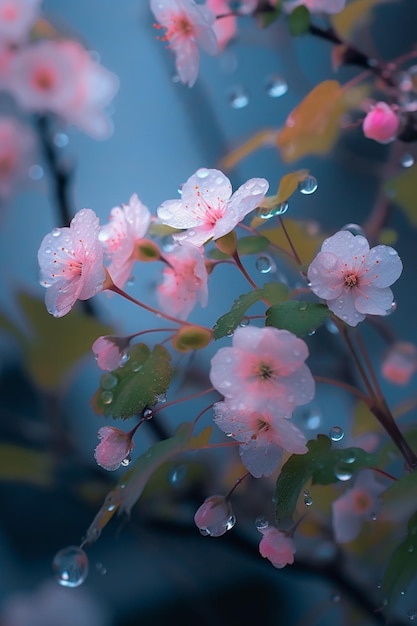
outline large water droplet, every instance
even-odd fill
[[[405,168],[409,168],[413,166],[415,161],[414,156],[409,153],[404,153],[401,158],[400,160],[401,166]]]
[[[239,324],[239,326],[243,328],[247,327],[250,323],[250,319],[246,316],[244,316],[241,320]]]
[[[60,237],[61,233],[61,229],[59,228],[55,228],[51,231],[51,235],[56,238]]]
[[[300,192],[306,195],[310,195],[316,191],[318,187],[318,183],[316,178],[312,176],[307,176],[304,180],[299,183],[298,188]]]
[[[271,207],[258,207],[256,210],[256,216],[262,219],[269,219],[279,215],[282,215],[287,212],[289,206],[288,202],[283,202],[275,205]]]
[[[337,442],[338,442],[343,439],[344,435],[344,433],[343,429],[339,426],[333,426],[330,430],[329,432],[329,436],[332,441]]]
[[[153,410],[148,408],[143,411],[143,418],[147,420],[148,420],[152,419],[153,415]]]
[[[344,225],[341,229],[342,230],[347,231],[356,236],[358,235],[365,236],[365,234],[361,226],[357,224],[353,223],[349,223]]]
[[[342,464],[340,464],[336,466],[335,471],[335,477],[339,480],[343,482],[347,481],[351,479],[353,474],[349,466]]]
[[[101,376],[100,381],[100,385],[103,390],[107,391],[113,389],[117,386],[118,380],[117,376],[113,374],[109,373],[106,373]]]
[[[235,109],[240,109],[244,108],[248,105],[249,101],[249,96],[246,90],[241,86],[235,86],[228,92],[228,101],[231,107]]]
[[[265,274],[271,272],[272,268],[272,266],[270,258],[266,256],[261,256],[257,259],[256,263],[256,267],[261,273]]]
[[[287,93],[288,89],[288,85],[284,79],[280,75],[273,74],[267,79],[266,86],[266,91],[269,96],[273,98],[277,98],[281,97]]]
[[[196,176],[201,179],[206,179],[209,174],[209,170],[206,168],[201,168],[196,172]]]
[[[263,530],[269,527],[269,521],[263,516],[258,516],[255,521],[256,528],[259,530]]]
[[[309,494],[305,495],[304,496],[304,504],[307,506],[311,506],[313,504],[313,500]]]
[[[121,463],[121,465],[125,467],[130,465],[131,461],[130,455],[124,459],[123,460]]]
[[[113,393],[110,391],[103,391],[100,395],[100,400],[103,404],[108,405],[112,403],[113,401]]]
[[[88,574],[88,558],[85,552],[80,547],[74,546],[70,546],[58,551],[53,560],[52,565],[55,577],[59,584],[63,586],[72,588],[80,586],[85,580]]]

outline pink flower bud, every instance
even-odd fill
[[[136,429],[127,433],[117,428],[105,426],[99,429],[98,436],[101,441],[96,448],[94,454],[97,464],[109,471],[113,471],[119,468],[123,461],[128,458],[135,445],[132,438],[133,434]]]
[[[103,370],[110,371],[117,369],[119,366],[125,350],[129,345],[130,339],[129,337],[106,336],[101,336],[93,343],[92,350],[96,356],[98,366]]]
[[[284,533],[273,527],[267,526],[266,528],[257,528],[263,535],[259,545],[259,550],[261,555],[271,561],[272,565],[277,568],[282,568],[294,562],[295,546],[293,540]]]
[[[383,144],[388,143],[394,139],[399,127],[399,119],[397,115],[389,105],[384,102],[378,102],[367,114],[363,122],[363,131],[365,136],[378,142]]]
[[[236,521],[229,500],[223,496],[215,495],[206,499],[197,511],[194,517],[194,520],[202,535],[208,535],[214,537],[218,537],[224,534],[233,527]]]
[[[382,364],[382,374],[386,380],[398,385],[407,385],[412,376],[417,370],[417,347],[413,344],[409,342],[395,342],[390,348]]]

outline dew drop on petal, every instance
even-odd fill
[[[226,336],[230,338],[233,337],[234,333],[234,331],[235,330],[231,329],[227,331]]]
[[[342,464],[340,464],[336,466],[335,471],[335,477],[339,480],[343,482],[347,481],[351,479],[353,474],[349,466]]]
[[[306,195],[310,195],[316,191],[318,187],[318,183],[316,178],[312,176],[307,176],[304,180],[299,183],[298,188],[301,193]]]
[[[409,168],[413,166],[415,161],[414,156],[409,153],[404,153],[401,157],[400,162],[402,167],[407,168]]]
[[[249,96],[246,90],[241,86],[235,86],[228,92],[228,101],[231,107],[235,109],[241,109],[246,107],[249,103]]]
[[[29,176],[31,179],[36,181],[41,179],[44,175],[44,171],[43,167],[37,164],[35,164],[30,167],[28,171]]]
[[[88,574],[88,558],[85,552],[80,547],[74,546],[70,546],[58,551],[53,560],[52,565],[55,577],[58,583],[63,586],[73,588],[80,586],[85,580]]]
[[[100,400],[103,404],[108,405],[112,403],[113,401],[113,395],[112,391],[108,390],[104,391],[100,394]]]
[[[131,462],[131,460],[130,456],[129,456],[122,460],[121,465],[125,467],[129,466]]]
[[[196,176],[201,179],[206,179],[209,174],[209,170],[206,168],[201,168],[196,172]]]
[[[269,522],[264,516],[260,516],[256,518],[255,523],[257,529],[259,530],[263,530],[269,527]]]
[[[272,98],[277,98],[281,97],[287,93],[288,89],[288,85],[284,79],[278,75],[274,74],[267,78],[266,85],[266,91],[268,95]]]
[[[361,226],[355,223],[346,223],[341,229],[341,230],[350,232],[352,234],[356,236],[359,235],[365,236],[364,230],[363,230]]]
[[[329,432],[329,436],[332,441],[337,442],[338,442],[343,439],[344,435],[344,433],[343,429],[339,426],[333,426],[330,430]]]
[[[54,135],[53,141],[56,147],[61,148],[62,148],[68,145],[69,141],[68,135],[64,133],[60,132]]]
[[[57,228],[54,228],[51,232],[52,236],[56,238],[60,236],[61,234],[61,229]]]
[[[272,268],[271,262],[269,258],[265,256],[262,256],[257,259],[256,263],[256,267],[261,273],[265,274],[271,272]]]

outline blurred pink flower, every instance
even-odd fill
[[[47,288],[45,300],[48,311],[56,317],[61,317],[70,311],[77,299],[85,300],[90,298],[102,290],[106,276],[103,264],[103,250],[98,238],[99,228],[99,221],[95,213],[90,209],[83,209],[74,216],[69,227],[57,228],[44,237],[38,252],[38,260],[40,267],[40,283]]]
[[[18,182],[27,178],[27,170],[35,150],[35,140],[32,132],[29,127],[10,117],[0,117],[0,199],[5,199],[9,197],[15,189]]]
[[[249,327],[239,328],[233,334],[232,347],[220,348],[211,361],[210,379],[212,384],[227,400],[230,406],[240,410],[271,411],[274,416],[289,417],[296,406],[304,405],[314,398],[315,384],[310,371],[304,362],[308,355],[308,349],[306,343],[288,331],[269,327],[260,328]]]
[[[97,446],[94,453],[95,458],[98,465],[109,471],[113,471],[118,469],[124,460],[128,458],[134,448],[133,435],[137,428],[135,428],[127,433],[117,428],[105,426],[98,430],[98,437],[101,441]]]
[[[407,385],[413,375],[417,370],[417,348],[412,342],[395,342],[390,347],[386,354],[382,364],[382,374],[386,380],[398,385]]]
[[[187,231],[173,236],[176,240],[188,242],[196,246],[201,246],[212,238],[217,239],[231,232],[238,223],[250,212],[256,208],[264,197],[269,187],[268,182],[262,178],[253,178],[244,183],[232,196],[232,187],[230,181],[220,170],[201,168],[189,178],[182,188],[182,199],[165,201],[158,209],[158,216],[164,224]]]
[[[384,102],[379,102],[374,106],[373,106],[364,119],[362,127],[365,137],[372,139],[382,144],[389,143],[395,139],[400,123],[398,116],[388,104]]]
[[[225,17],[221,17],[220,19],[216,19],[213,26],[215,32],[218,40],[219,49],[223,50],[236,34],[236,17],[232,15]],[[231,8],[227,0],[207,0],[207,5],[216,16],[231,14]]]
[[[197,45],[201,46],[208,54],[215,55],[218,51],[218,42],[213,26],[216,17],[206,5],[197,4],[192,0],[151,0],[150,5],[155,18],[166,31],[163,40],[167,41],[171,50],[176,54],[176,67],[180,81],[192,87],[197,79],[199,68],[199,53]]]
[[[367,239],[360,235],[354,235],[348,231],[340,231],[324,241],[320,251],[308,268],[308,278],[310,282],[312,291],[318,296],[326,301],[329,308],[334,314],[351,326],[355,326],[365,319],[366,314],[380,315],[384,316],[389,312],[393,301],[393,295],[389,286],[398,279],[402,271],[402,263],[396,251],[388,246],[380,245],[370,249]]]
[[[112,371],[119,368],[122,357],[130,342],[130,337],[106,336],[101,336],[93,343],[92,350],[96,355],[98,366],[103,370],[108,371]]]
[[[260,554],[271,562],[273,566],[280,569],[294,562],[294,555],[296,551],[295,545],[292,539],[283,532],[272,526],[267,526],[264,528],[257,528],[263,535],[259,545]]]
[[[164,312],[184,320],[188,317],[198,300],[203,307],[207,305],[208,295],[207,283],[208,277],[204,257],[203,249],[185,243],[181,245],[176,245],[171,253],[162,255],[169,265],[163,270],[163,283],[157,287],[159,306]]]
[[[201,534],[216,537],[222,536],[235,525],[235,519],[230,502],[225,496],[215,495],[206,499],[196,512],[194,518],[195,524],[199,529]]]
[[[0,43],[19,43],[28,37],[30,29],[37,17],[39,12],[39,7],[41,0],[0,0]]]
[[[270,475],[275,472],[281,462],[284,451],[302,455],[308,451],[304,434],[289,420],[275,414],[271,411],[240,410],[227,402],[219,402],[214,405],[214,420],[216,424],[222,431],[231,436],[241,443],[239,450],[242,462],[252,475],[256,478]]]
[[[110,258],[111,262],[108,269],[110,275],[114,282],[119,288],[123,288],[130,276],[135,260],[134,253],[137,242],[142,239],[147,231],[151,221],[151,215],[149,209],[141,202],[136,194],[132,194],[128,204],[123,204],[122,207],[116,207],[111,210],[109,223],[101,227],[99,237],[107,256]]]
[[[378,511],[379,507],[378,496],[385,490],[384,486],[378,483],[375,479],[373,471],[366,470],[359,473],[354,487],[348,490],[339,498],[332,503],[333,519],[333,527],[335,538],[338,543],[345,543],[354,540],[360,532],[363,521],[367,519],[370,520],[372,515]]]

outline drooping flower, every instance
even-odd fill
[[[382,144],[388,143],[394,140],[398,131],[400,122],[398,115],[386,102],[379,102],[370,109],[363,121],[363,125],[362,126],[365,137],[372,139]]]
[[[201,534],[214,537],[218,537],[223,535],[234,526],[236,520],[232,510],[230,500],[224,496],[219,495],[215,495],[206,499],[195,514],[194,519],[196,525],[199,529]]]
[[[366,314],[380,315],[384,316],[390,311],[393,301],[393,294],[389,287],[398,279],[402,271],[402,263],[396,251],[391,246],[379,245],[371,249],[366,238],[360,235],[354,235],[348,231],[340,231],[323,242],[321,250],[309,266],[308,275],[312,291],[318,296],[326,301],[329,308],[334,314],[351,326],[355,326],[365,319]]]
[[[127,349],[130,343],[130,337],[106,336],[101,336],[93,343],[92,350],[96,356],[98,365],[103,370],[108,371],[112,371],[118,368],[125,350]]]
[[[271,562],[273,566],[280,569],[294,562],[294,555],[296,551],[294,541],[288,536],[277,528],[272,526],[267,526],[264,528],[257,528],[263,535],[259,545],[260,554]]]
[[[83,209],[74,216],[69,227],[57,228],[44,237],[38,252],[38,260],[40,267],[40,283],[47,288],[45,300],[48,311],[56,317],[61,317],[70,311],[77,299],[86,300],[92,297],[103,289],[106,276],[103,261],[103,250],[98,238],[99,230],[99,220],[92,209]]]
[[[31,27],[36,19],[39,12],[40,0],[0,0],[0,43],[17,44],[27,38]]]
[[[136,245],[139,240],[143,238],[148,228],[151,221],[151,215],[149,209],[141,202],[136,194],[132,194],[128,204],[123,204],[122,207],[116,207],[111,210],[109,223],[100,228],[99,238],[107,255],[111,260],[108,270],[114,282],[119,288],[123,288],[126,282],[130,277],[135,260],[134,254]]]
[[[308,451],[304,434],[288,419],[276,415],[271,411],[240,410],[233,406],[233,403],[219,402],[214,405],[214,421],[220,429],[240,442],[239,451],[243,464],[255,478],[269,476],[276,471],[282,459],[284,451],[302,455]]]
[[[378,496],[384,491],[385,487],[376,481],[373,472],[365,470],[359,473],[353,488],[348,490],[339,498],[332,503],[333,519],[333,527],[335,538],[338,543],[344,543],[349,542],[355,539],[361,530],[362,524],[366,519],[370,520],[372,515],[378,512],[379,507]]]
[[[0,199],[4,199],[8,198],[16,187],[17,183],[27,177],[27,168],[29,164],[31,156],[33,156],[35,143],[34,137],[30,128],[11,117],[0,117]]]
[[[133,436],[133,431],[125,432],[117,428],[105,426],[98,430],[98,438],[101,440],[95,449],[94,454],[97,464],[109,471],[113,471],[118,469],[124,460],[128,459],[134,447]]]
[[[216,17],[206,5],[197,4],[192,0],[151,0],[151,10],[161,26],[167,30],[163,38],[169,45],[176,57],[176,69],[181,82],[192,87],[197,79],[199,68],[199,55],[198,46],[202,47],[208,54],[215,55],[218,51],[218,42],[213,26]]]
[[[308,355],[308,348],[304,341],[287,331],[269,327],[260,328],[248,326],[244,328],[239,328],[234,332],[232,346],[219,349],[211,361],[210,378],[212,385],[227,399],[228,403],[238,409],[245,410],[271,411],[275,415],[289,418],[295,407],[305,404],[313,399],[315,391],[314,380],[309,369],[304,362]]]
[[[192,245],[184,243],[183,245],[176,245],[171,253],[163,255],[169,265],[163,270],[163,283],[157,287],[159,306],[163,311],[180,319],[186,319],[198,300],[202,307],[206,306],[208,297],[207,283],[208,277],[204,259],[204,253],[202,249]]]
[[[244,183],[232,196],[232,187],[230,181],[220,170],[201,168],[189,178],[182,188],[182,199],[165,201],[158,209],[158,216],[164,224],[180,229],[187,229],[182,233],[174,235],[175,239],[188,242],[196,246],[201,246],[212,238],[217,239],[231,232],[234,228],[246,215],[257,207],[267,192],[269,185],[264,178],[253,178]]]
[[[383,360],[382,367],[382,374],[386,380],[398,385],[407,385],[413,375],[417,370],[417,348],[412,342],[395,342],[390,347]]]
[[[228,0],[207,0],[207,5],[216,16],[220,16],[227,15],[227,17],[222,17],[216,20],[213,26],[215,32],[218,40],[219,50],[222,51],[233,38],[236,32],[236,17],[231,14],[231,7]]]

